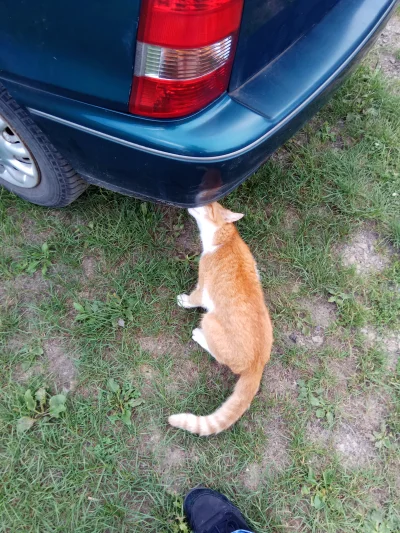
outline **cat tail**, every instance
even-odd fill
[[[243,373],[240,377],[231,396],[224,402],[220,408],[210,415],[206,416],[198,416],[188,413],[183,413],[170,416],[168,420],[170,425],[177,427],[202,436],[207,436],[219,433],[234,424],[244,413],[249,408],[252,401],[259,388],[260,383],[263,371],[263,366],[261,368]]]

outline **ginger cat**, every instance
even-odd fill
[[[266,307],[255,261],[248,247],[241,238],[233,223],[244,216],[240,214],[231,212],[216,202],[206,206],[189,209],[189,213],[196,219],[200,232],[203,248],[199,266],[199,274],[197,287],[190,295],[182,294],[177,297],[178,305],[185,308],[204,307],[207,311],[201,321],[201,327],[193,330],[192,338],[214,357],[219,363],[227,365],[234,373],[240,376],[233,393],[217,411],[207,416],[197,416],[185,413],[169,416],[169,423],[173,426],[178,427],[203,436],[219,433],[234,424],[249,407],[253,398],[258,390],[264,367],[269,360],[273,339],[271,321]]]

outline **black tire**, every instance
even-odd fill
[[[34,204],[49,207],[63,207],[68,205],[81,195],[87,187],[86,183],[60,154],[47,137],[34,122],[26,110],[19,106],[17,102],[13,99],[4,87],[0,85],[0,113],[28,149],[36,163],[40,173],[40,181],[34,188],[23,188],[7,182],[0,177],[0,184],[20,197]]]

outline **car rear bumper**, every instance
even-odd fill
[[[146,199],[187,207],[206,203],[224,196],[258,168],[274,151],[290,137],[318,110],[384,24],[397,2],[393,0],[341,0],[326,16],[323,20],[272,63],[231,94],[222,97],[203,111],[186,119],[170,121],[152,121],[89,105],[25,86],[13,80],[2,80],[12,95],[30,110],[34,119],[42,128],[60,151],[87,181],[123,193]]]

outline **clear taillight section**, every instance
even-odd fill
[[[162,47],[138,42],[137,44],[135,66],[135,76],[144,76],[161,79],[178,80],[187,80],[201,77],[206,75],[226,64],[230,57],[232,46],[232,37],[230,36],[218,42],[201,48],[187,49],[175,49]]]
[[[242,0],[143,0],[138,33],[134,77],[129,106],[130,113],[156,118],[176,118],[185,116],[201,109],[221,95],[227,88],[231,70],[242,9]]]

